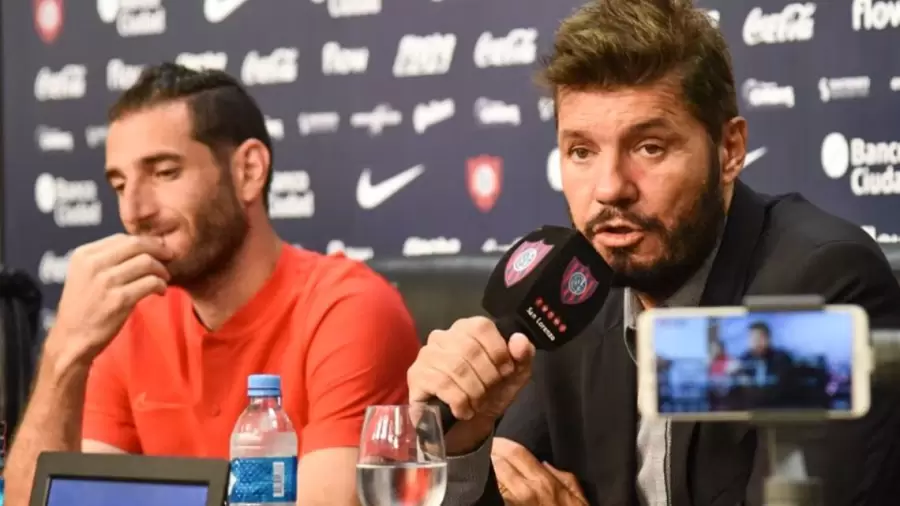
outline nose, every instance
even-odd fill
[[[158,203],[155,195],[150,185],[135,182],[126,186],[119,196],[119,208],[120,218],[127,231],[134,232],[139,231],[141,225],[154,217],[159,211]]]
[[[595,200],[605,205],[616,207],[622,207],[635,201],[638,195],[637,188],[630,176],[628,169],[622,157],[619,153],[606,152],[597,157],[595,164],[593,182],[593,195]]]

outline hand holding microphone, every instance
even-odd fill
[[[460,454],[474,450],[492,431],[495,421],[510,405],[519,391],[530,378],[532,361],[535,354],[535,346],[522,334],[514,334],[508,343],[491,320],[483,317],[473,317],[456,321],[448,330],[433,331],[408,373],[411,402],[431,402],[435,397],[444,402],[441,408],[442,424],[447,433],[446,442],[448,454]],[[458,430],[450,431],[446,419],[448,415],[454,421],[463,420],[468,422],[458,424]]]
[[[495,320],[478,317],[459,320],[447,330],[433,332],[408,373],[411,402],[432,402],[440,407],[448,453],[463,453],[473,450],[489,435],[495,423],[530,377],[535,349],[555,350],[578,335],[595,318],[606,299],[612,280],[612,271],[586,238],[571,228],[546,226],[527,235],[511,248],[498,263],[487,284],[481,305]]]

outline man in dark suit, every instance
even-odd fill
[[[459,421],[447,435],[449,484],[444,505],[584,504],[618,506],[727,506],[760,504],[760,478],[769,471],[757,430],[745,424],[671,423],[638,419],[633,336],[634,316],[648,307],[740,305],[745,295],[820,294],[830,303],[859,304],[868,311],[872,327],[900,327],[900,288],[878,246],[858,227],[822,211],[798,195],[764,198],[739,181],[747,146],[747,123],[739,116],[729,53],[720,32],[687,0],[595,0],[563,22],[543,75],[555,96],[563,191],[574,223],[625,282],[628,288],[613,290],[596,320],[580,337],[555,353],[537,354],[524,336],[514,335],[507,344],[489,319],[461,319],[445,331],[433,331],[408,374],[412,402],[436,396],[450,405]],[[826,506],[894,505],[900,497],[900,413],[894,396],[873,387],[871,412],[859,421],[830,423],[805,432],[811,440],[806,454],[808,472],[824,479]],[[492,466],[490,455],[495,435],[498,443]]]
[[[740,356],[740,367],[735,374],[738,380],[732,390],[733,410],[743,410],[785,408],[794,406],[796,387],[793,381],[795,368],[792,358],[786,351],[772,347],[771,328],[764,322],[752,322],[748,328],[750,348]]]

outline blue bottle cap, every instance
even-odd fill
[[[247,384],[248,388],[248,394],[251,396],[280,396],[281,388],[281,383],[280,376],[276,375],[262,374],[249,375]]]

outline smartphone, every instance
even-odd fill
[[[860,418],[868,412],[870,404],[870,377],[873,363],[867,314],[860,306],[830,305],[818,310],[751,312],[746,307],[660,308],[643,311],[638,317],[636,341],[639,385],[638,406],[643,418],[669,418],[675,421],[740,421],[751,420],[796,421]]]

